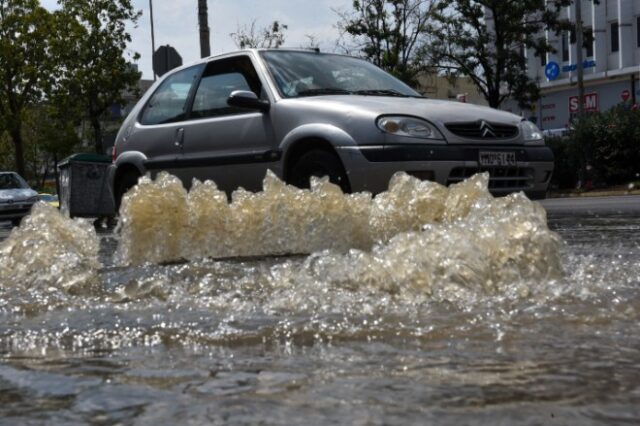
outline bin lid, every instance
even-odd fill
[[[111,157],[107,155],[98,154],[92,153],[78,153],[70,156],[60,161],[58,166],[62,167],[72,163],[84,162],[101,163],[111,163],[112,161]]]

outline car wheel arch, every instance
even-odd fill
[[[123,163],[117,167],[113,180],[113,194],[116,211],[119,211],[122,198],[128,189],[134,185],[130,184],[138,180],[143,174],[137,166],[131,163]],[[124,191],[122,185],[129,187]]]
[[[282,163],[282,175],[284,180],[287,180],[289,172],[295,163],[304,153],[315,149],[319,149],[330,152],[338,157],[344,169],[347,170],[338,147],[347,146],[353,146],[357,145],[354,139],[343,129],[334,125],[323,123],[308,123],[297,127],[289,132],[282,140],[280,144],[280,149],[283,154]]]
[[[290,177],[290,173],[297,162],[303,155],[311,151],[318,150],[325,151],[334,154],[340,161],[343,168],[345,168],[343,162],[333,144],[325,139],[318,137],[307,137],[290,144],[284,155],[283,162],[283,178],[286,182]]]
[[[114,181],[117,182],[126,174],[131,174],[135,173],[139,177],[143,175],[142,171],[135,165],[131,163],[124,163],[120,165],[119,164],[115,172]]]

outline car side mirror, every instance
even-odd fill
[[[242,108],[260,110],[258,111],[266,112],[270,109],[270,105],[269,101],[260,99],[258,97],[255,93],[251,91],[246,91],[238,90],[232,92],[227,100],[227,104],[230,106],[238,107]]]

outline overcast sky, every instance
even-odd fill
[[[352,0],[208,0],[212,55],[231,51],[236,49],[230,34],[236,31],[238,27],[249,27],[252,21],[256,20],[257,27],[264,27],[276,20],[289,27],[285,32],[285,47],[300,47],[309,43],[306,35],[313,35],[319,43],[322,50],[334,51],[339,34],[335,26],[339,16],[331,9],[347,10],[351,8]],[[175,47],[182,57],[185,64],[198,60],[200,52],[197,19],[197,0],[153,0],[153,6],[156,50],[160,45],[170,44]],[[143,12],[136,28],[131,27],[132,42],[129,47],[131,52],[138,52],[141,56],[138,65],[145,78],[152,78],[151,53],[152,55],[149,9],[149,0],[133,0],[134,6]],[[57,0],[40,0],[44,7],[51,9],[56,7]]]

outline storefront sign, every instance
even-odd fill
[[[584,107],[585,111],[590,112],[595,112],[599,111],[598,93],[591,93],[589,94],[585,94],[584,99]],[[569,112],[572,113],[578,112],[578,96],[570,96],[569,99]]]
[[[562,72],[572,72],[577,70],[577,64],[570,64],[562,67]],[[596,66],[596,62],[593,60],[585,60],[583,63],[583,69],[585,69],[592,68]]]

